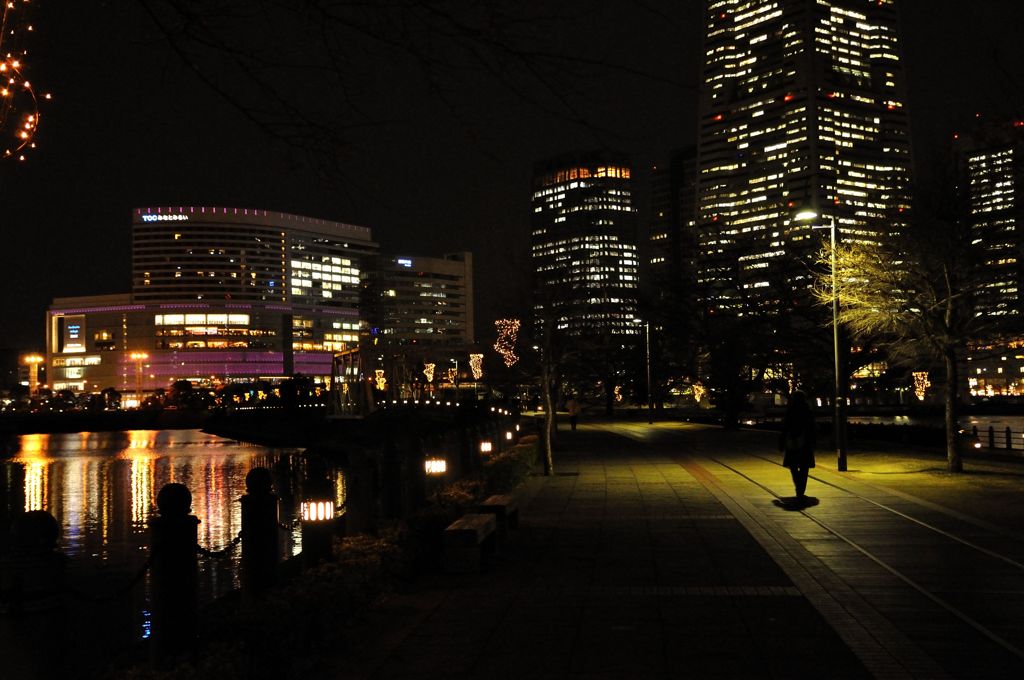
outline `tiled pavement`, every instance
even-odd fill
[[[929,471],[886,475],[894,463],[879,455],[888,467],[841,474],[817,467],[808,490],[821,504],[795,513],[773,505],[773,499],[791,494],[788,472],[776,465],[770,434],[751,432],[734,433],[677,424],[592,425],[564,435],[554,478],[533,478],[523,490],[522,525],[485,574],[470,576],[433,575],[419,582],[414,592],[390,597],[338,652],[324,678],[863,678],[1024,677],[1024,541],[996,509],[973,512],[986,503],[988,488],[1024,491],[1024,467],[992,472],[985,486]],[[916,469],[899,456],[896,471]],[[924,493],[939,486],[943,494]]]

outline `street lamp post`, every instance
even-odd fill
[[[142,388],[143,366],[143,362],[149,358],[148,352],[133,352],[129,355],[130,359],[136,362],[136,408],[142,409]]]
[[[31,354],[23,357],[24,364],[27,364],[29,371],[29,396],[33,395],[37,392],[38,386],[38,372],[39,364],[45,360],[42,356],[35,354]]]
[[[653,424],[653,406],[651,386],[651,371],[650,348],[650,334],[649,321],[647,321],[636,318],[633,323],[643,323],[645,336],[645,358],[646,380],[646,396],[648,415],[648,424]]]
[[[834,363],[834,410],[833,421],[838,471],[847,471],[847,450],[845,432],[846,414],[845,410],[846,406],[842,388],[842,375],[839,330],[839,307],[836,254],[837,232],[837,226],[835,216],[830,214],[830,259]],[[818,213],[809,210],[800,212],[796,216],[796,220],[806,222],[818,219]]]

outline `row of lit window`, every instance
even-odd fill
[[[191,314],[158,314],[154,316],[154,325],[159,326],[193,325],[202,326],[209,324],[231,325],[240,326],[248,325],[250,321],[250,314],[204,313],[193,313]]]

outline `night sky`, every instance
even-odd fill
[[[353,130],[338,174],[328,176],[302,152],[271,138],[203,84],[169,49],[150,19],[135,2],[36,0],[29,75],[39,90],[52,92],[55,99],[43,108],[37,149],[25,163],[0,163],[0,235],[5,273],[0,350],[43,349],[44,310],[53,297],[130,291],[130,209],[150,205],[206,205],[263,208],[365,225],[390,253],[428,255],[470,249],[476,256],[478,330],[485,330],[495,316],[526,311],[530,172],[533,160],[568,150],[606,146],[632,153],[638,181],[639,233],[644,234],[647,168],[674,148],[694,142],[702,1],[634,0],[557,3],[558,15],[546,18],[546,38],[536,49],[574,55],[581,60],[555,80],[576,82],[567,100],[584,121],[549,112],[560,103],[530,79],[513,79],[513,88],[472,65],[453,64],[440,93],[428,85],[414,62],[382,45],[368,45],[351,64],[353,101],[368,123]],[[927,165],[956,129],[965,129],[977,112],[991,118],[1024,116],[1024,48],[1020,28],[1024,12],[1019,0],[905,0],[900,3],[914,147],[918,165]],[[333,96],[314,87],[302,93],[314,100]],[[284,31],[276,37],[283,45],[292,38]]]

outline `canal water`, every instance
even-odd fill
[[[281,502],[282,527],[291,527],[298,514],[298,450],[269,448],[231,441],[193,430],[120,432],[22,435],[16,441],[14,454],[0,463],[0,498],[12,516],[27,510],[47,510],[60,522],[62,533],[60,548],[67,557],[68,583],[94,597],[116,590],[141,571],[149,555],[149,520],[155,512],[157,492],[167,483],[178,482],[188,487],[192,494],[192,512],[200,519],[198,543],[205,548],[216,551],[229,545],[241,529],[240,497],[245,493],[245,474],[258,465],[274,470]],[[200,558],[200,598],[206,602],[238,587],[240,550],[236,548],[226,558]],[[301,551],[298,526],[281,530],[282,559]],[[134,599],[138,622],[137,637],[145,637],[147,611],[144,586],[138,586]],[[339,505],[344,505],[344,471],[333,470]]]

